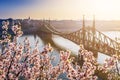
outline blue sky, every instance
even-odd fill
[[[86,15],[87,20],[88,19],[92,19],[92,16],[95,15],[96,17],[96,19],[103,20],[120,20],[120,4],[119,6],[120,0],[0,0],[0,18],[20,18],[25,19],[23,18],[28,18],[29,16],[34,19],[50,19],[48,18],[55,19],[60,19],[58,20],[65,19],[72,19],[77,20],[82,19],[82,15]]]
[[[0,0],[0,12],[6,12],[7,11],[8,12],[23,6],[26,6],[32,4],[32,0]]]
[[[31,12],[35,7],[33,6],[39,5],[39,6],[43,4],[44,1],[45,3],[45,0],[0,0],[0,18],[10,18],[8,17],[18,18],[16,17],[17,15],[19,19],[20,17],[20,16],[24,15],[24,14],[26,11],[31,9]],[[30,15],[25,15],[27,17]]]

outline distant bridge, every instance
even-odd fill
[[[120,49],[119,51],[120,47],[120,44],[116,41],[110,38],[96,29],[95,28],[95,18],[93,21],[93,26],[91,27],[85,27],[85,23],[84,18],[83,16],[83,25],[81,29],[74,32],[69,33],[65,33],[57,31],[50,23],[50,22],[43,21],[43,25],[41,29],[45,32],[59,35],[65,38],[70,40],[75,43],[79,45],[82,44],[84,45],[84,48],[90,51],[92,51],[96,56],[98,52],[104,53],[105,54],[111,56],[115,54],[120,55]]]

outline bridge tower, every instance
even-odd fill
[[[85,47],[85,18],[84,20],[85,15],[83,15],[83,19],[82,26],[82,31],[83,37],[82,35],[83,38],[82,43]]]
[[[93,24],[92,28],[93,38],[93,42],[92,46],[94,47],[95,45],[95,16],[93,16]]]
[[[93,22],[92,29],[93,37],[93,41],[92,46],[95,47],[95,33],[96,35],[95,28],[96,30],[95,25],[95,15],[93,15]],[[97,59],[98,55],[98,51],[96,50],[92,50],[93,54],[94,52],[94,57],[96,57]]]

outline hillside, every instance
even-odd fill
[[[82,26],[82,21],[72,20],[51,20],[50,23],[52,25],[58,30],[61,31],[69,31],[67,32],[71,31],[69,32],[73,31],[72,32],[77,30],[81,28]],[[22,26],[22,29],[25,30],[29,30],[27,29],[31,30],[31,28],[35,30],[41,26],[42,22],[42,20],[36,20],[22,19],[24,20],[20,19],[17,19],[15,20],[11,18],[7,19],[0,19],[0,26],[2,26],[2,21],[6,20],[10,21],[10,25],[14,24],[13,23],[14,20],[14,23],[20,21]],[[120,31],[120,21],[104,21],[100,20],[102,21],[96,21],[96,25],[95,23],[96,27],[96,29],[98,29],[100,31]],[[85,21],[85,23],[86,27],[91,26],[92,26],[92,21]],[[48,21],[47,19],[46,21]]]

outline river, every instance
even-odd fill
[[[69,40],[68,40],[57,35],[52,35],[52,39],[55,45],[58,45],[56,46],[63,48],[61,50],[63,49],[72,50],[70,51],[76,55],[78,54],[79,47],[80,46],[74,43]],[[29,39],[31,44],[31,48],[33,48],[35,45],[35,43],[38,39],[39,41],[39,48],[41,52],[45,44],[43,40],[42,38],[41,40],[41,38],[37,36],[35,37],[32,35],[26,35],[21,37],[20,37],[18,41],[18,43],[22,43],[25,37],[29,37],[27,38]],[[120,32],[116,31],[110,31],[108,32],[102,32],[105,34],[110,37],[110,38],[115,39],[115,37],[119,37],[120,36]],[[57,65],[57,64],[59,61],[59,53],[58,55],[59,51],[54,47],[54,52],[53,50],[52,55],[56,57],[54,61],[53,62],[52,61],[53,65]],[[98,53],[98,60],[97,58],[98,63],[101,63],[102,64],[106,58],[108,58],[110,57],[101,53]]]

